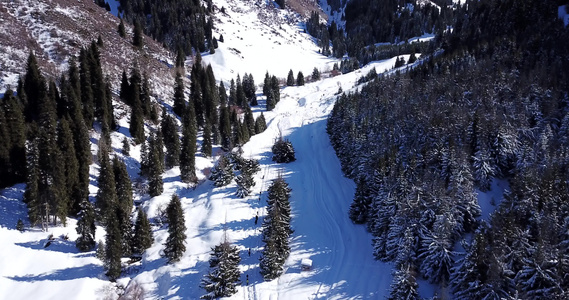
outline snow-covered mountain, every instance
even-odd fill
[[[125,266],[122,276],[116,283],[110,283],[105,275],[101,261],[95,257],[95,251],[81,253],[75,248],[76,220],[69,219],[67,226],[50,227],[47,233],[35,227],[20,233],[16,228],[17,219],[26,219],[26,206],[22,202],[24,184],[0,191],[0,299],[114,299],[137,286],[143,289],[144,299],[197,299],[205,293],[198,285],[208,270],[208,261],[212,247],[220,243],[225,230],[230,241],[240,249],[241,284],[232,299],[380,299],[387,296],[391,279],[391,265],[374,260],[369,235],[363,226],[354,225],[347,216],[355,188],[354,183],[343,176],[340,165],[326,133],[326,119],[333,107],[339,88],[345,91],[354,88],[358,79],[375,67],[378,72],[392,70],[396,58],[372,63],[358,71],[334,77],[329,72],[337,61],[320,55],[315,40],[304,32],[303,17],[293,11],[279,10],[272,2],[256,1],[215,0],[215,35],[225,37],[214,54],[203,54],[203,63],[212,65],[216,79],[227,83],[239,74],[252,74],[256,80],[260,105],[252,108],[255,117],[264,112],[268,128],[243,146],[243,157],[259,159],[262,170],[256,174],[252,196],[241,199],[235,196],[236,183],[218,188],[205,178],[221,152],[219,145],[214,148],[214,158],[195,157],[200,185],[191,187],[181,182],[179,167],[164,172],[164,193],[156,198],[138,194],[134,197],[152,220],[159,216],[174,193],[180,196],[186,220],[186,251],[179,262],[170,264],[161,256],[168,233],[165,226],[153,225],[155,240],[140,262]],[[116,32],[118,19],[87,0],[21,0],[0,3],[0,90],[15,85],[18,74],[23,73],[28,52],[33,50],[40,58],[42,71],[54,78],[67,67],[68,54],[75,55],[81,47],[102,36],[104,69],[118,84],[121,70],[130,68],[135,60],[150,76],[156,98],[170,102],[173,79],[171,65],[172,55],[147,37],[143,51],[132,48],[129,39],[121,39]],[[262,220],[266,213],[267,187],[281,173],[292,189],[292,250],[281,278],[265,282],[259,272],[259,258],[262,247],[260,224],[254,221],[256,214]],[[261,83],[266,71],[284,80],[289,70],[309,75],[315,67],[323,74],[323,79],[303,86],[281,88],[281,100],[273,111],[266,112]],[[288,165],[271,162],[271,146],[280,135],[289,139],[295,147],[297,160]],[[132,180],[138,176],[140,150],[140,146],[131,148],[131,157],[124,157]],[[91,198],[97,193],[98,166],[91,165]],[[127,129],[111,133],[113,147],[119,150]],[[313,260],[312,270],[301,270],[300,261],[306,258]],[[104,240],[105,231],[98,226],[96,240]],[[96,151],[97,132],[92,132],[92,150]],[[431,286],[422,284],[424,295],[432,295]],[[120,118],[121,129],[128,128],[128,119]]]

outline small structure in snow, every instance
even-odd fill
[[[305,271],[311,270],[312,266],[312,260],[306,258],[301,260],[301,268],[304,272]]]

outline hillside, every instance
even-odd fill
[[[117,31],[119,20],[91,1],[57,0],[52,1],[19,0],[15,1],[3,1],[0,5],[0,38],[2,42],[0,49],[0,94],[6,90],[7,86],[16,87],[19,74],[24,74],[28,55],[32,50],[36,55],[41,69],[48,79],[57,79],[68,67],[68,61],[72,55],[77,57],[81,48],[86,47],[100,36],[104,45],[101,49],[101,58],[105,74],[109,75],[114,87],[117,91],[122,71],[130,69],[136,61],[142,72],[150,74],[157,93],[165,98],[171,89],[164,88],[173,84],[174,74],[169,70],[172,62],[171,54],[150,38],[144,36],[144,46],[141,50],[132,45],[132,29],[127,25],[127,37],[121,38]]]
[[[250,73],[256,79],[259,105],[251,108],[256,118],[263,112],[268,128],[243,145],[243,157],[259,159],[261,170],[254,178],[256,183],[250,196],[242,199],[235,196],[236,182],[217,188],[206,178],[222,151],[219,145],[213,145],[213,158],[195,154],[198,185],[181,182],[179,167],[168,168],[161,176],[165,191],[153,198],[137,187],[134,194],[135,205],[145,211],[152,223],[154,242],[144,253],[140,262],[129,264],[123,257],[123,271],[116,283],[108,282],[103,264],[96,256],[96,251],[79,252],[75,246],[77,218],[69,217],[66,225],[50,226],[46,233],[38,227],[29,228],[26,205],[22,201],[25,185],[21,184],[2,190],[0,198],[0,239],[7,242],[1,244],[0,299],[54,298],[75,299],[115,299],[126,290],[131,295],[141,288],[145,299],[198,299],[205,291],[198,286],[207,271],[211,248],[219,243],[225,231],[229,240],[238,247],[242,261],[240,280],[234,299],[365,298],[372,299],[386,295],[391,278],[389,266],[374,260],[366,231],[346,219],[348,206],[354,192],[354,184],[345,178],[325,132],[325,121],[333,106],[338,89],[349,90],[374,66],[379,72],[392,69],[396,58],[374,63],[359,71],[334,77],[329,76],[333,64],[339,61],[320,56],[313,38],[303,32],[302,18],[294,12],[279,10],[270,5],[258,7],[253,3],[215,0],[217,24],[213,34],[225,36],[214,54],[203,53],[203,64],[211,63],[217,80],[227,84],[239,74]],[[53,29],[63,21],[81,20],[85,13],[70,2],[62,1],[53,6],[42,3],[15,2],[14,6],[6,6],[6,19],[11,18],[32,42],[43,36],[51,36],[31,48],[39,54],[40,68],[47,78],[54,78],[67,69],[65,56],[52,51],[51,32],[55,30],[62,40],[77,40],[81,44],[65,47],[73,54],[101,34],[104,46],[101,50],[102,68],[112,76],[115,98],[120,90],[120,73],[138,59],[142,71],[147,70],[157,99],[165,100],[163,108],[171,115],[171,71],[163,62],[173,59],[146,37],[143,50],[134,49],[129,40],[116,35],[117,19],[91,3],[81,3],[102,23],[90,23],[97,31],[89,30],[89,25],[75,24],[86,36],[78,36],[73,29]],[[282,276],[274,281],[265,281],[259,273],[258,260],[263,249],[260,225],[266,216],[267,188],[280,173],[291,186],[292,224],[291,253]],[[186,250],[179,262],[170,264],[162,256],[168,232],[163,220],[164,209],[174,193],[180,196],[185,217]],[[311,74],[314,68],[322,72],[324,79],[304,86],[280,88],[281,100],[272,111],[266,111],[266,97],[262,96],[260,83],[267,71],[283,80],[289,70]],[[133,182],[141,182],[138,175],[142,156],[140,145],[132,146],[129,155],[121,154],[122,140],[134,141],[129,132],[129,118],[119,112],[116,116],[119,130],[110,133],[112,155],[123,161]],[[5,69],[3,85],[14,85],[15,74],[24,71],[29,50],[10,41],[6,50],[20,55],[1,61],[13,66]],[[281,134],[291,140],[297,152],[297,161],[288,165],[277,164],[271,161],[270,147]],[[90,169],[89,200],[95,203],[99,189],[100,158],[96,158]],[[102,135],[96,121],[94,130],[90,131],[90,152],[97,154]],[[301,271],[299,263],[302,258],[310,258],[315,262],[311,271]],[[105,241],[106,228],[99,223],[96,229],[95,241]],[[26,229],[21,233],[16,230],[17,219],[23,219]],[[156,131],[157,126],[147,121],[146,134]],[[197,144],[198,150],[205,141],[200,128]],[[253,221],[257,214],[260,220],[258,226]],[[34,11],[27,16],[18,11]],[[124,104],[114,99],[115,106]],[[427,287],[426,294],[433,294]]]

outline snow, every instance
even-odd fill
[[[479,190],[476,190],[478,202],[480,206],[481,210],[481,219],[488,221],[490,219],[490,215],[496,208],[499,204],[503,198],[504,191],[509,190],[509,183],[506,179],[501,179],[493,178],[491,185],[490,190],[486,192],[483,192]]]
[[[568,26],[569,24],[569,7],[568,5],[558,6],[558,18],[564,21],[564,26]]]
[[[267,131],[252,137],[243,147],[243,157],[259,159],[262,170],[256,174],[251,196],[242,199],[235,196],[236,186],[234,182],[224,187],[215,187],[206,178],[220,152],[218,145],[214,150],[215,159],[196,155],[199,185],[189,185],[181,182],[179,168],[170,169],[163,174],[164,194],[153,198],[136,193],[135,200],[153,222],[154,244],[145,252],[139,265],[113,284],[109,283],[94,252],[79,253],[74,246],[76,220],[69,219],[67,226],[50,227],[47,233],[34,228],[23,233],[14,230],[17,219],[22,218],[26,222],[26,206],[21,202],[24,186],[20,185],[2,191],[0,197],[0,246],[0,299],[116,299],[117,286],[137,283],[145,289],[145,299],[198,299],[204,292],[198,284],[208,269],[210,250],[222,240],[224,233],[241,251],[242,284],[232,299],[381,299],[388,296],[392,266],[375,260],[372,255],[371,236],[362,225],[353,225],[347,215],[356,188],[353,181],[345,178],[326,132],[326,120],[333,107],[339,86],[345,91],[353,90],[357,80],[374,68],[380,73],[393,71],[395,58],[373,62],[354,72],[333,77],[323,76],[323,80],[298,87],[281,88],[281,100],[272,111],[266,113],[264,96],[259,98],[260,106],[252,108],[256,117],[263,112],[267,121]],[[320,56],[312,38],[302,32],[302,27],[294,18],[290,12],[277,11],[231,0],[213,0],[216,7],[225,7],[228,15],[215,14],[221,19],[216,26],[216,37],[222,32],[225,40],[213,55],[203,55],[204,63],[211,63],[217,79],[226,82],[245,72],[253,74],[258,86],[263,80],[266,71],[284,79],[289,69],[309,75],[314,67],[327,72],[336,60]],[[292,225],[291,252],[282,277],[266,283],[259,272],[259,258],[263,245],[260,231],[263,218],[266,214],[266,189],[280,173],[291,186]],[[180,196],[185,215],[187,250],[179,262],[169,265],[161,255],[167,235],[167,227],[157,222],[174,193]],[[277,164],[271,161],[271,146],[280,134],[291,141],[296,151],[296,161],[288,164]],[[129,157],[116,153],[126,163],[131,179],[136,179],[140,161],[140,146],[131,146]],[[119,120],[120,130],[111,134],[113,150],[120,153],[123,137],[130,139],[127,117]],[[93,201],[97,191],[98,165],[92,164],[90,196]],[[421,285],[422,295],[432,295],[433,286]],[[310,270],[301,271],[302,260],[310,260],[313,266]],[[92,134],[92,152],[96,154],[98,134]],[[98,226],[96,240],[104,240],[105,230]],[[50,233],[56,238],[49,247],[43,248]],[[259,223],[253,221],[258,213]],[[244,284],[248,275],[249,285]],[[402,55],[407,61],[410,55]],[[67,235],[68,241],[60,237]]]

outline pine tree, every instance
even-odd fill
[[[16,227],[16,231],[17,230],[21,232],[23,232],[25,229],[23,221],[20,219],[18,219]]]
[[[278,163],[288,163],[296,160],[295,155],[294,149],[291,142],[287,140],[283,140],[281,136],[275,143],[272,148],[273,157],[272,160]]]
[[[122,238],[119,226],[119,222],[117,218],[116,211],[113,210],[112,215],[107,220],[106,230],[105,251],[105,257],[104,266],[106,271],[106,275],[108,276],[110,281],[115,281],[120,277],[121,273],[121,257],[123,256],[122,249]]]
[[[321,79],[321,74],[319,70],[315,67],[313,70],[311,78],[312,76],[312,81],[317,81]]]
[[[152,93],[150,84],[148,79],[148,75],[144,71],[142,78],[142,83],[140,93],[140,98],[143,115],[147,118],[151,118],[152,114],[151,99],[150,97]],[[155,122],[157,121],[157,116],[152,120]]]
[[[131,248],[132,230],[131,222],[129,217],[132,211],[133,203],[133,199],[132,184],[124,162],[120,161],[116,155],[113,161],[113,170],[115,178],[118,204],[119,226],[121,232],[122,242],[121,241],[124,256],[130,254],[132,250]]]
[[[255,134],[259,134],[265,131],[266,127],[267,127],[266,123],[265,118],[262,112],[261,113],[257,118],[255,121]]]
[[[85,49],[81,49],[79,59],[80,91],[79,95],[82,97],[80,99],[82,104],[83,118],[86,126],[90,129],[93,125],[94,117],[94,99],[92,87],[92,83],[90,66],[89,61],[89,52]]]
[[[420,299],[418,292],[418,285],[414,274],[416,273],[413,266],[410,264],[403,264],[394,272],[393,279],[390,289],[390,294],[388,298],[390,300],[398,300],[402,299],[409,300],[416,300]]]
[[[211,157],[212,155],[212,143],[211,130],[211,126],[208,120],[206,120],[206,121],[203,132],[203,136],[202,147],[201,152],[207,157]]]
[[[27,205],[28,209],[28,217],[32,226],[34,226],[41,222],[42,222],[44,214],[42,214],[42,204],[39,197],[39,157],[38,140],[36,139],[29,141],[26,146],[27,168],[27,172],[26,189],[24,195],[24,201]]]
[[[3,107],[0,106],[0,140],[5,142],[0,143],[0,188],[6,187],[10,185],[10,172],[9,172],[11,168],[10,163],[10,150],[11,146],[10,141],[8,134],[9,127],[8,127]]]
[[[228,184],[233,180],[234,174],[232,169],[233,167],[228,156],[229,155],[222,155],[219,159],[217,164],[211,169],[211,174],[209,180],[213,181],[215,186],[219,187],[224,186]]]
[[[174,90],[174,100],[173,111],[179,116],[184,116],[184,113],[186,109],[186,104],[184,92],[184,85],[183,78],[181,73],[177,72],[176,74]]]
[[[212,249],[212,255],[209,261],[210,266],[210,270],[203,278],[200,286],[206,290],[207,294],[201,296],[201,299],[215,299],[221,297],[229,297],[237,292],[236,286],[240,283],[239,279],[240,275],[239,266],[240,259],[239,254],[239,249],[235,246],[230,244],[225,237],[223,242]]]
[[[225,106],[220,107],[219,126],[220,136],[221,142],[221,146],[224,151],[228,151],[232,148],[231,131],[231,124],[230,117],[229,108]]]
[[[168,261],[169,262],[174,262],[178,261],[186,250],[185,243],[186,236],[185,232],[186,230],[184,214],[179,197],[174,194],[167,208],[168,230],[169,234],[165,244],[164,254]]]
[[[223,82],[220,82],[219,88],[220,104],[222,107],[226,105],[227,105],[227,93],[224,85]]]
[[[131,92],[132,105],[130,121],[130,126],[129,130],[132,137],[135,143],[138,144],[143,143],[145,139],[144,126],[144,119],[141,101],[140,100],[140,86],[137,81],[132,79],[139,79],[138,72],[135,68],[132,73],[133,73],[131,77],[130,94]]]
[[[115,219],[116,217],[115,211],[118,203],[117,193],[114,172],[110,161],[106,149],[101,149],[102,151],[101,155],[100,168],[98,180],[98,187],[99,189],[96,196],[96,205],[98,212],[98,219],[102,221],[103,224],[107,224],[108,218]]]
[[[27,121],[37,120],[41,109],[40,103],[47,93],[47,89],[45,80],[40,71],[35,55],[31,51],[28,57],[26,71],[24,79],[23,90],[26,94],[27,104],[25,108],[25,115]]]
[[[275,104],[279,102],[280,100],[280,91],[279,82],[277,77],[273,75],[271,78],[271,87],[274,94],[274,95],[273,99]]]
[[[134,21],[133,38],[133,44],[135,47],[142,48],[143,44],[143,40],[142,27],[139,21],[137,20]]]
[[[371,202],[369,198],[369,191],[367,187],[367,183],[365,182],[364,178],[360,178],[357,184],[356,192],[352,203],[350,207],[349,216],[352,221],[357,224],[364,224],[369,213],[369,206]]]
[[[123,20],[124,19],[120,18],[120,22],[118,26],[118,30],[117,30],[119,34],[120,37],[125,38],[126,36],[126,32]]]
[[[191,129],[191,126],[184,126],[183,130],[182,145],[180,160],[180,167],[181,177],[182,181],[187,183],[192,182],[196,182],[197,180],[195,165],[196,141],[196,134],[195,129]]]
[[[295,80],[294,75],[292,69],[290,69],[287,78],[287,86],[294,86],[295,84]]]
[[[95,222],[95,212],[93,206],[87,199],[83,199],[80,205],[81,209],[78,215],[79,219],[77,225],[76,230],[79,236],[76,241],[76,246],[80,251],[84,252],[92,250],[95,246],[95,233],[96,229]]]
[[[130,155],[130,143],[127,137],[126,136],[123,138],[122,145],[123,145],[121,151],[123,155],[128,156]]]
[[[134,254],[143,254],[144,250],[150,247],[154,241],[153,235],[150,223],[148,219],[146,214],[143,209],[139,209],[137,217],[135,224],[133,240],[132,249]]]
[[[300,70],[297,76],[296,83],[297,86],[303,86],[305,83],[305,81],[303,73]]]
[[[78,207],[79,203],[73,202],[79,200],[73,197],[76,190],[80,189],[79,176],[79,163],[77,160],[77,156],[73,140],[73,135],[69,126],[69,122],[65,118],[60,121],[58,129],[58,143],[59,149],[63,157],[65,158],[61,163],[64,169],[65,183],[62,192],[65,198],[70,200],[67,205],[70,210],[73,210],[73,207]]]
[[[5,182],[12,183],[25,181],[26,175],[26,158],[25,154],[26,132],[25,120],[20,101],[14,96],[12,90],[7,89],[4,95],[3,101],[3,105],[0,104],[0,109],[3,107],[5,115],[5,125],[6,133],[5,145],[8,151],[9,161],[9,168],[4,170],[10,175],[10,179]]]
[[[149,193],[151,197],[155,197],[163,193],[163,181],[162,177],[163,169],[163,147],[162,140],[159,134],[151,136],[149,143],[149,164],[148,168],[149,172]]]
[[[165,164],[166,168],[171,168],[180,164],[180,155],[181,149],[180,140],[178,132],[178,127],[174,120],[171,116],[167,115],[165,110],[163,110],[162,119],[161,129],[164,139],[164,143],[166,150]]]

